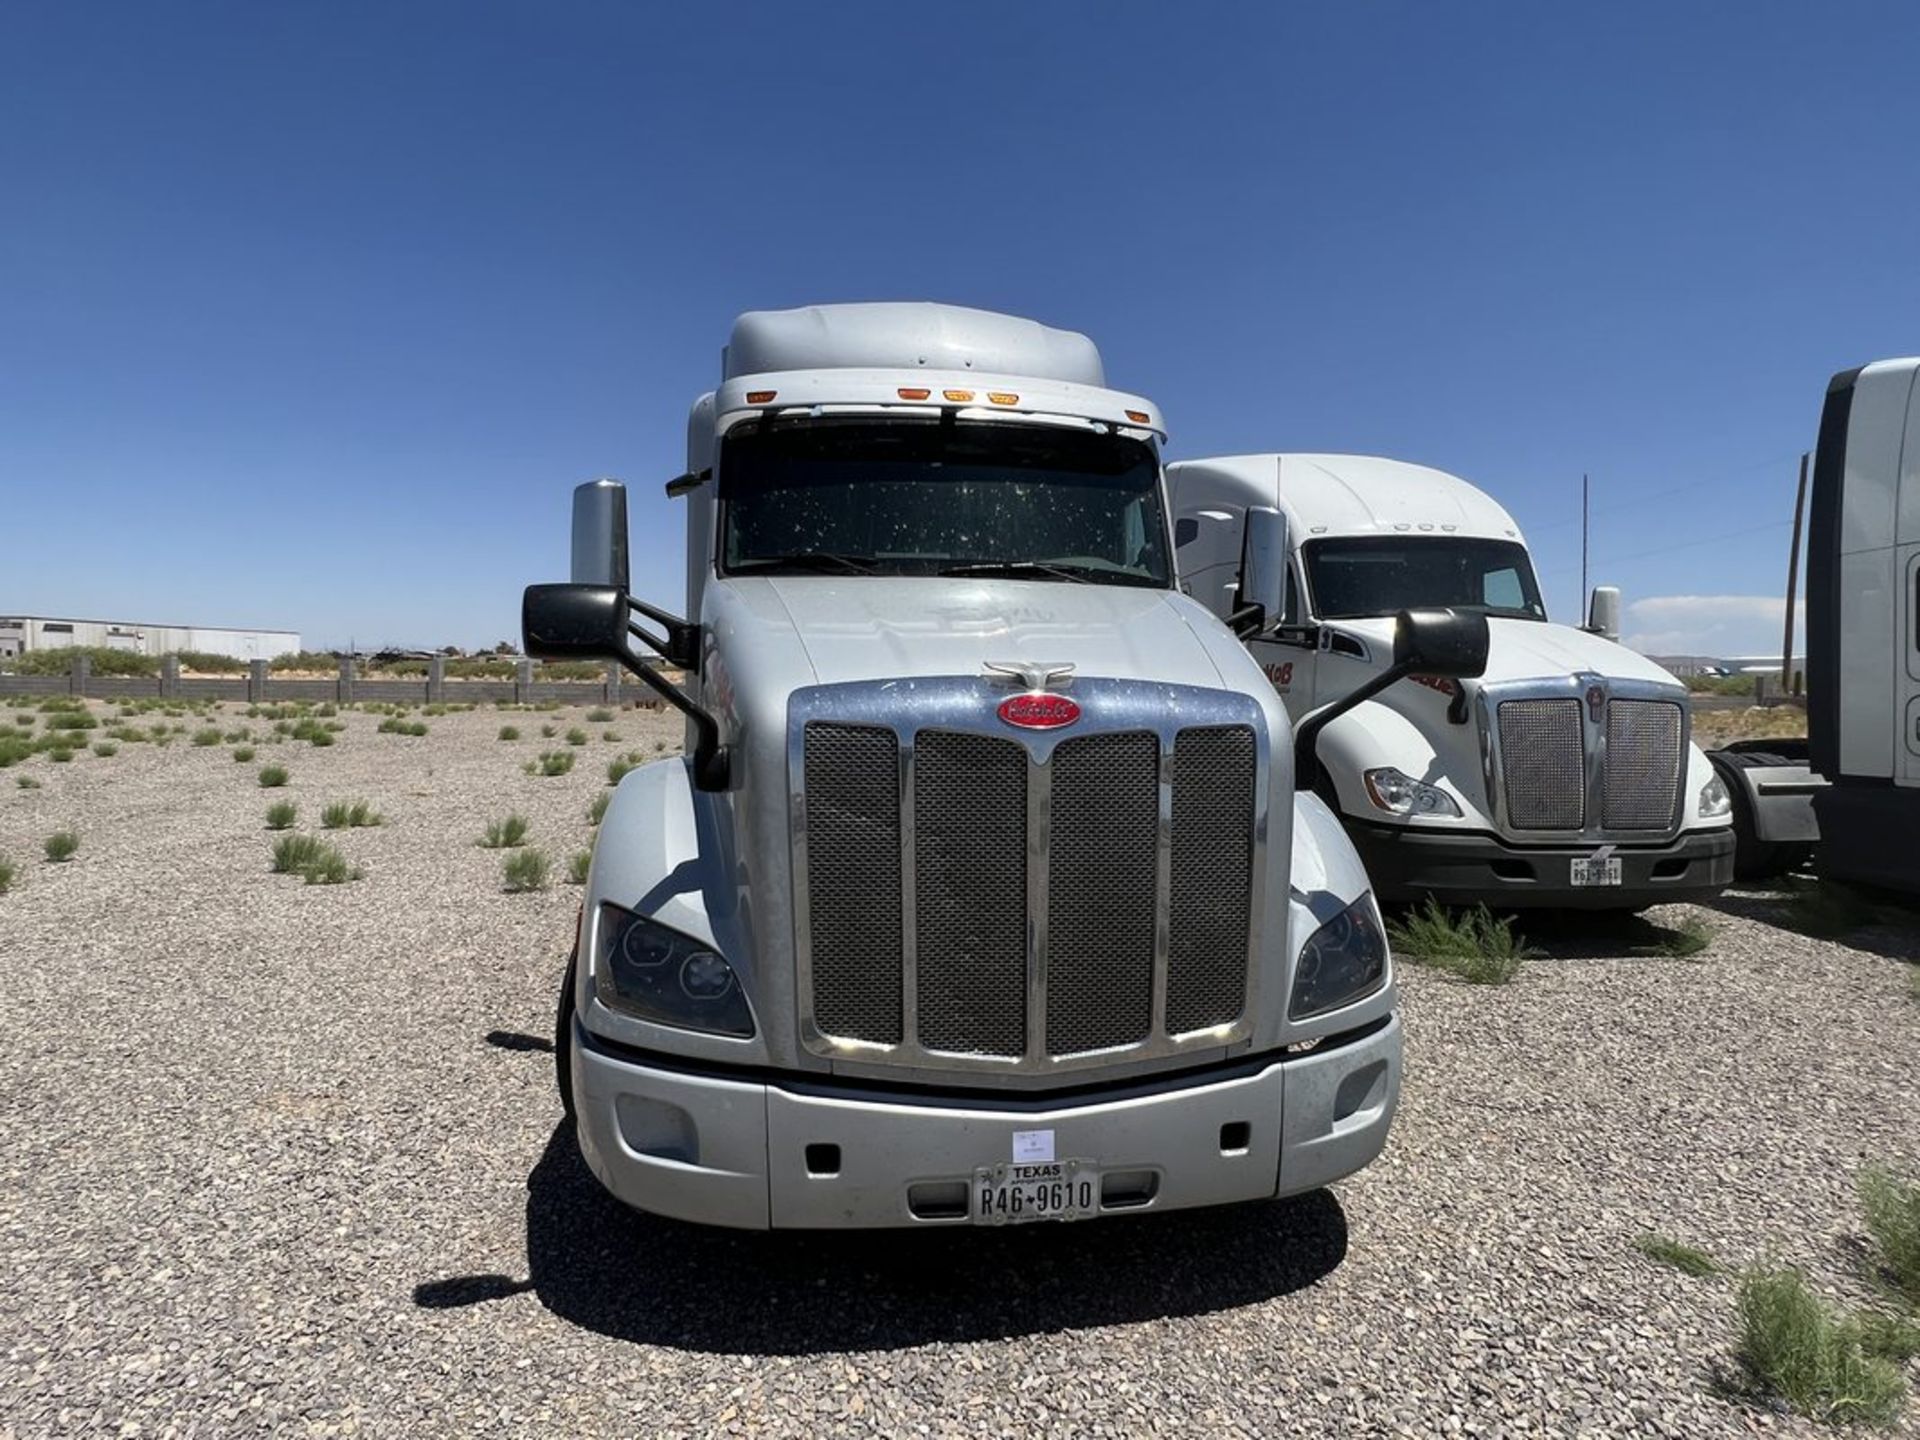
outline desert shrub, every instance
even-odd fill
[[[93,675],[124,677],[153,677],[159,673],[159,658],[105,647],[58,647],[34,651],[15,657],[14,664],[17,673],[25,675],[62,675],[70,673],[75,655],[84,654],[88,657]]]
[[[584,718],[589,724],[604,724],[614,719],[613,712],[603,707],[595,707],[587,711]]]
[[[567,774],[574,766],[574,754],[570,751],[545,751],[540,754],[535,761],[530,761],[523,767],[527,773],[550,777]]]
[[[22,775],[16,778],[16,786],[21,789],[36,789],[41,788],[41,781],[29,775]]]
[[[569,883],[583,886],[587,881],[591,865],[592,853],[590,849],[581,849],[571,853],[568,859],[567,876]]]
[[[1906,1386],[1895,1362],[1884,1353],[1886,1336],[1881,1325],[1831,1308],[1814,1295],[1798,1272],[1787,1269],[1759,1269],[1745,1276],[1739,1289],[1736,1358],[1753,1388],[1778,1397],[1798,1412],[1829,1424],[1888,1424],[1898,1415]]]
[[[1707,1252],[1652,1232],[1646,1232],[1635,1238],[1635,1247],[1647,1257],[1695,1278],[1701,1278],[1718,1273],[1724,1268]]]
[[[236,674],[245,673],[248,667],[246,661],[231,656],[195,651],[178,651],[173,654],[182,668],[206,674]]]
[[[249,763],[255,758],[255,748],[250,745],[243,745],[235,748],[231,753],[234,761],[240,763]]]
[[[299,873],[317,859],[326,844],[316,836],[303,834],[289,834],[276,841],[272,849],[271,868],[274,873]]]
[[[74,753],[73,749],[62,746],[52,748],[47,751],[49,760],[55,763],[66,763],[71,762]]]
[[[550,865],[546,853],[535,846],[514,850],[503,862],[503,888],[510,893],[544,890],[548,885]]]
[[[282,766],[274,764],[262,767],[258,774],[258,784],[265,788],[277,788],[286,785],[289,779],[289,772]]]
[[[404,735],[415,737],[425,736],[429,731],[428,725],[423,721],[409,721],[396,716],[391,716],[381,722],[378,728],[379,732]]]
[[[1920,1308],[1920,1183],[1905,1182],[1882,1167],[1871,1167],[1860,1178],[1859,1191],[1868,1227],[1878,1249],[1880,1263],[1888,1279],[1910,1303]]]
[[[497,738],[502,741],[514,741],[520,739],[520,732],[517,727],[510,725],[500,727]]]
[[[612,729],[608,729],[601,732],[601,738],[603,742],[612,743],[619,743],[622,738],[620,733]]]
[[[586,731],[575,726],[567,731],[565,739],[568,744],[574,746],[583,746],[588,743],[589,737]]]
[[[278,671],[319,671],[331,674],[338,672],[339,658],[328,652],[299,651],[282,653],[272,659],[271,668]]]
[[[384,817],[373,810],[369,803],[362,799],[348,802],[336,802],[329,804],[323,809],[321,823],[323,828],[329,829],[374,827],[384,824]]]
[[[319,852],[301,871],[305,884],[338,884],[360,879],[363,873],[358,867],[351,866],[341,852],[332,846],[323,844]]]
[[[544,724],[540,727],[543,738],[553,738],[559,733],[557,727],[551,724]]]
[[[26,759],[36,752],[37,746],[33,740],[8,736],[0,736],[0,768],[7,768]]]
[[[0,853],[0,895],[7,893],[12,887],[17,877],[17,869],[9,857]]]
[[[94,743],[90,748],[95,755],[104,758],[108,758],[117,754],[118,745],[109,741],[100,741]]]
[[[192,744],[197,747],[212,747],[222,743],[222,732],[217,728],[204,728],[194,732],[192,736]]]
[[[529,829],[527,819],[517,814],[511,814],[503,820],[489,822],[483,836],[477,843],[484,848],[511,848],[523,845]]]
[[[617,786],[623,777],[644,763],[644,756],[639,752],[630,752],[607,763],[607,783],[611,786]]]
[[[95,729],[98,724],[97,720],[84,710],[64,710],[47,716],[46,729],[50,731],[63,732],[75,732]]]
[[[597,827],[602,822],[612,795],[607,791],[600,791],[594,798],[589,808],[588,816],[590,824]]]
[[[297,805],[290,801],[279,801],[270,805],[266,812],[266,828],[275,831],[282,831],[291,827],[297,815]]]
[[[1474,984],[1502,984],[1514,979],[1523,961],[1534,954],[1514,931],[1512,918],[1495,918],[1484,904],[1452,913],[1430,897],[1421,907],[1408,911],[1402,919],[1388,924],[1389,935],[1395,949],[1409,958],[1426,963]]]
[[[80,845],[80,838],[75,830],[70,828],[57,831],[43,841],[46,858],[49,862],[61,863],[69,860],[77,851]]]

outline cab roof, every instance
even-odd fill
[[[746,376],[821,369],[921,369],[1028,377],[1104,388],[1104,369],[1097,348],[1086,335],[1003,314],[932,302],[884,302],[823,305],[786,310],[747,312],[737,317],[723,355],[722,382]]]
[[[1184,461],[1168,466],[1169,479],[1181,489],[1180,509],[1188,508],[1190,494],[1202,504],[1273,505],[1287,514],[1294,543],[1324,535],[1366,535],[1412,531],[1519,540],[1520,530],[1508,512],[1484,492],[1463,479],[1433,468],[1382,457],[1313,453],[1266,453]]]

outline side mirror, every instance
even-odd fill
[[[1442,608],[1401,610],[1395,622],[1393,670],[1400,673],[1450,678],[1477,678],[1485,673],[1490,644],[1487,618],[1483,613]]]
[[[1615,642],[1619,640],[1621,628],[1621,591],[1616,586],[1595,586],[1589,598],[1587,630]]]
[[[1245,510],[1240,576],[1236,609],[1230,623],[1240,638],[1256,638],[1280,623],[1283,615],[1288,534],[1286,517],[1272,507],[1249,507]]]
[[[623,594],[630,590],[628,522],[625,485],[614,479],[600,479],[580,485],[574,490],[571,545],[571,580],[575,585],[611,587]]]
[[[541,584],[525,588],[522,615],[523,650],[526,655],[545,660],[613,659],[625,662],[629,657],[629,605],[623,592],[614,586],[586,584]]]

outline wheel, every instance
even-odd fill
[[[1738,769],[1787,764],[1781,757],[1763,753],[1744,752],[1738,755],[1713,754],[1709,757],[1730,796],[1735,842],[1734,876],[1738,880],[1759,880],[1784,872],[1803,859],[1804,845],[1763,841],[1757,833],[1750,794],[1737,773]]]
[[[567,1126],[573,1126],[576,1114],[570,1066],[570,1043],[575,1004],[574,999],[577,964],[577,951],[569,960],[558,999],[554,1048],[557,1086]]]

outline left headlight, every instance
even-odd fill
[[[1316,930],[1302,950],[1297,962],[1288,1016],[1296,1021],[1337,1009],[1379,989],[1384,982],[1388,949],[1370,895],[1362,895],[1355,903]]]
[[[610,903],[601,904],[598,957],[595,972],[597,998],[611,1009],[658,1023],[706,1033],[745,1037],[755,1034],[752,1014],[729,962],[709,945]]]
[[[1730,795],[1721,777],[1716,773],[1701,789],[1698,799],[1698,818],[1720,818],[1730,814],[1732,806]]]
[[[1370,801],[1387,814],[1459,817],[1462,812],[1457,802],[1445,790],[1418,780],[1391,766],[1364,771],[1363,784]]]

